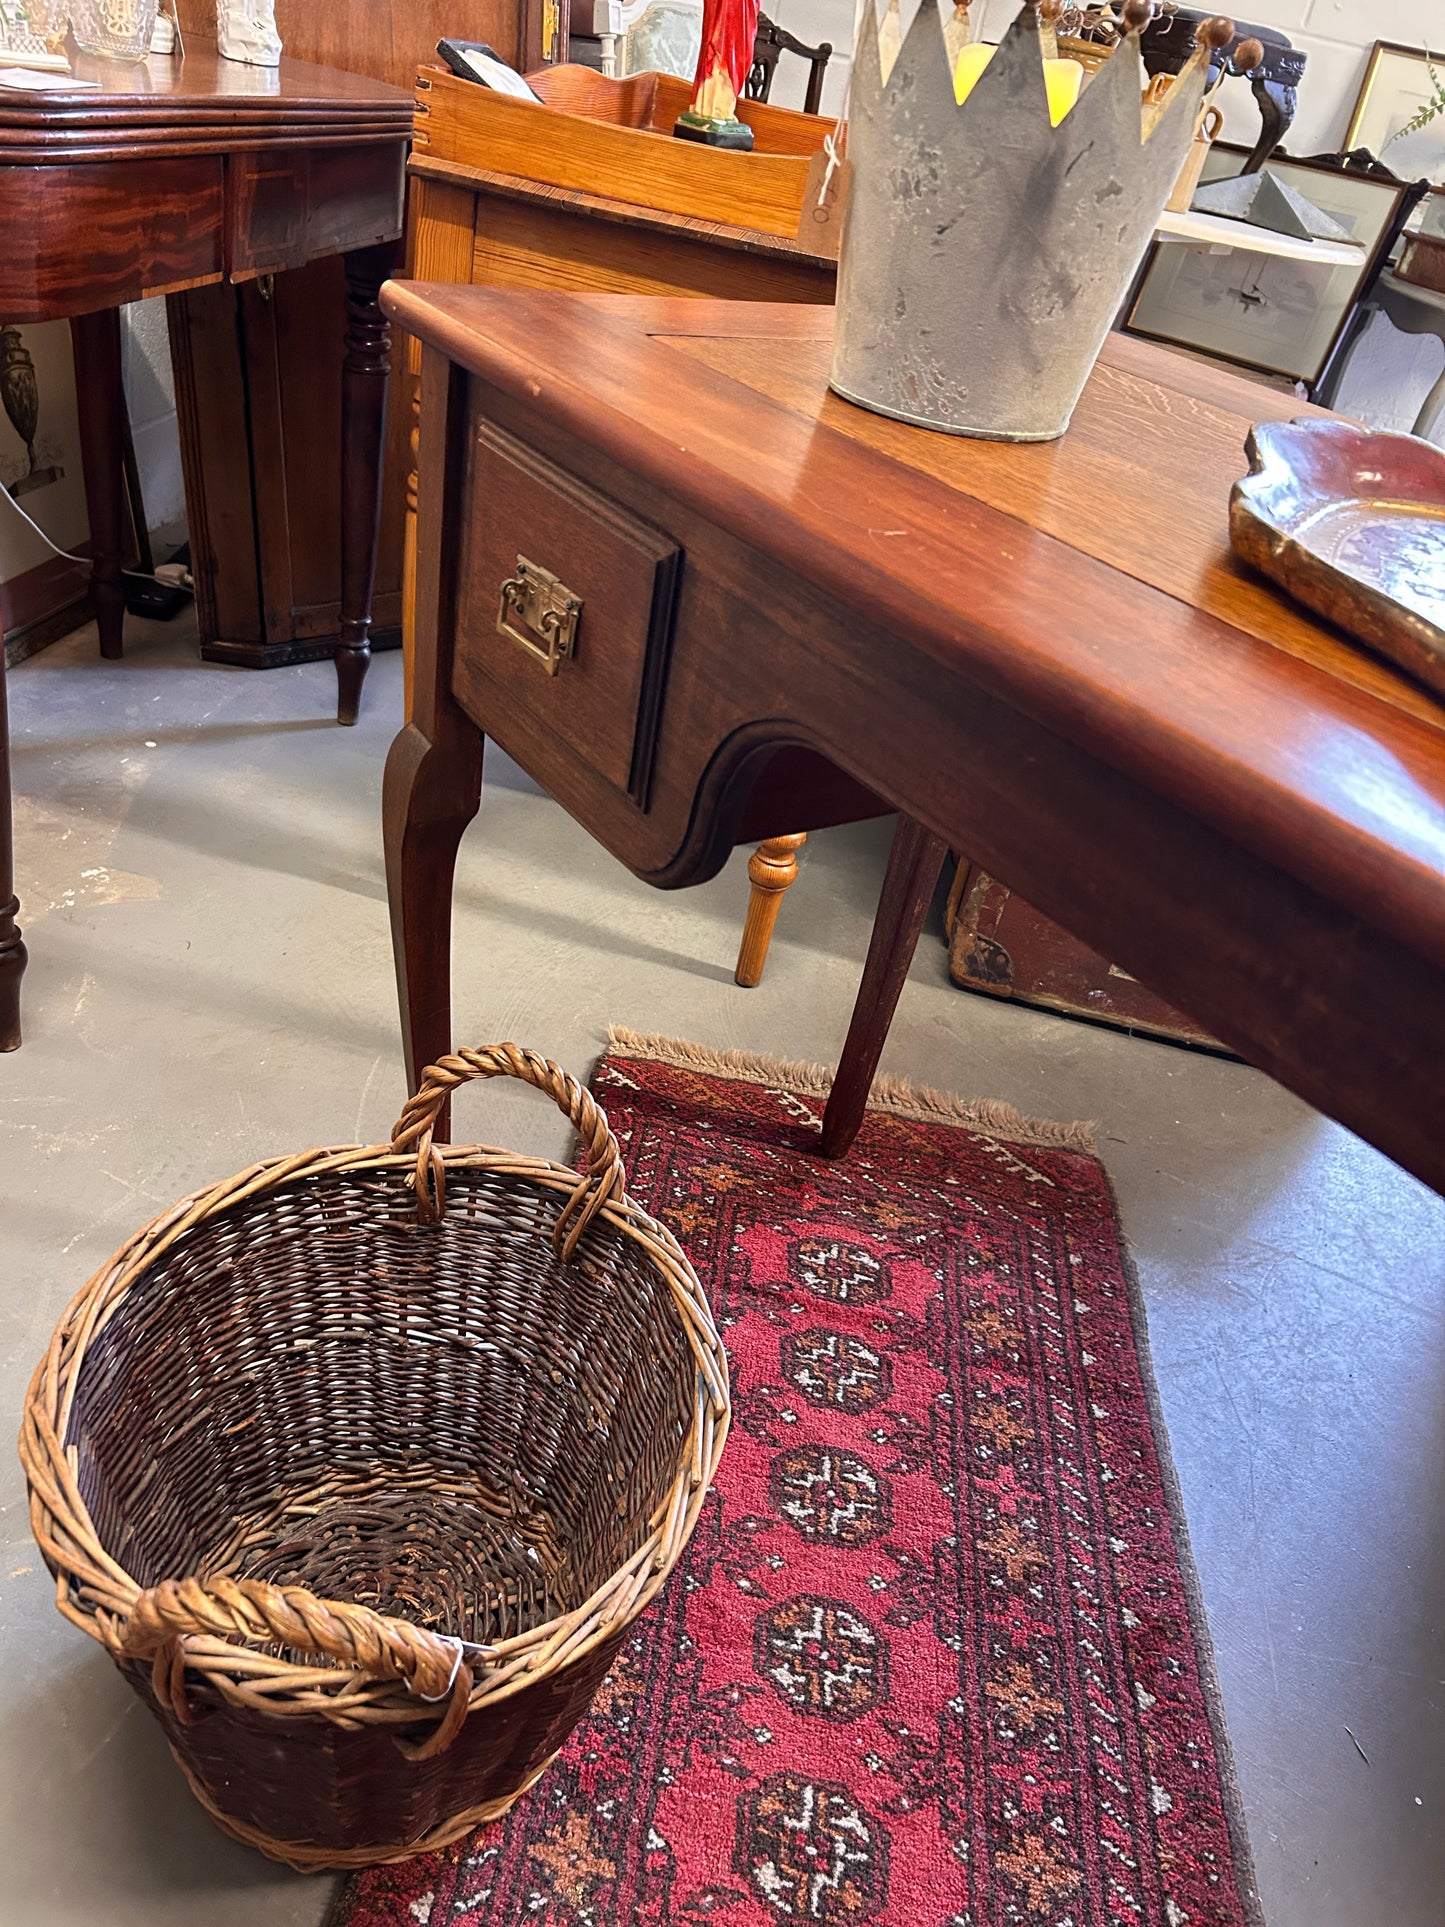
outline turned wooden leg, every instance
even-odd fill
[[[798,876],[797,852],[807,840],[803,833],[773,837],[761,843],[749,861],[750,897],[735,970],[735,982],[742,987],[755,987],[761,980],[784,893]]]
[[[341,440],[341,577],[340,622],[335,660],[338,680],[338,723],[354,725],[370,657],[371,608],[380,517],[390,331],[377,302],[379,288],[398,260],[396,244],[388,243],[347,253],[345,260],[347,292]]]
[[[19,907],[14,888],[8,718],[2,636],[0,634],[0,1052],[14,1051],[21,1044],[20,987],[28,955],[16,919]]]
[[[90,593],[103,658],[121,658],[123,650],[124,591],[121,576],[124,517],[124,401],[119,310],[114,308],[72,318],[71,327],[83,472],[93,554]]]
[[[862,1122],[873,1078],[947,850],[947,843],[904,814],[898,819],[857,1001],[823,1120],[820,1150],[825,1158],[840,1158],[848,1151]]]

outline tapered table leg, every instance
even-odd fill
[[[338,680],[338,723],[354,725],[370,657],[371,610],[380,517],[390,331],[377,302],[378,290],[398,261],[398,243],[388,243],[348,253],[344,258],[347,289],[341,451],[341,577],[340,622],[335,660]]]
[[[820,1147],[823,1157],[840,1158],[848,1151],[862,1122],[873,1078],[947,850],[947,843],[904,814],[897,823],[863,974],[847,1038],[824,1115]]]
[[[463,721],[459,727],[447,727],[440,742],[431,742],[415,723],[409,723],[394,740],[386,765],[383,790],[383,825],[388,893],[408,1089],[415,1092],[422,1071],[452,1049],[450,974],[452,899],[456,856],[462,833],[479,808],[483,746],[481,734]],[[437,1119],[436,1140],[448,1141],[449,1115],[445,1112]]]
[[[383,783],[383,826],[388,894],[408,1089],[415,1093],[422,1070],[452,1050],[450,968],[453,880],[459,839],[479,807],[484,745],[483,734],[459,706],[452,689],[452,647],[456,626],[457,549],[461,532],[455,506],[459,498],[466,456],[466,377],[434,351],[427,350],[428,384],[421,423],[414,621],[415,669],[407,722],[390,747]],[[440,1143],[448,1140],[451,1119],[444,1109],[433,1132]]]
[[[28,956],[16,920],[19,906],[14,891],[11,793],[7,702],[2,637],[0,636],[0,1053],[16,1050],[21,1042],[20,1009],[20,986]]]
[[[90,590],[102,657],[118,659],[123,653],[124,592],[121,577],[124,513],[124,400],[119,309],[112,308],[72,318],[71,327],[83,469],[93,557]]]

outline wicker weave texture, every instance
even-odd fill
[[[547,1060],[508,1044],[449,1058],[429,1071],[387,1146],[317,1150],[263,1164],[188,1199],[135,1234],[68,1307],[31,1385],[21,1438],[35,1537],[56,1579],[59,1610],[106,1646],[158,1715],[198,1797],[224,1828],[297,1867],[357,1865],[423,1850],[500,1811],[541,1771],[583,1713],[629,1625],[657,1591],[686,1543],[723,1446],[729,1414],[725,1355],[697,1280],[671,1235],[626,1198],[616,1143],[590,1095]],[[586,1176],[538,1158],[434,1144],[436,1115],[459,1081],[509,1074],[548,1092],[573,1121],[587,1150]]]

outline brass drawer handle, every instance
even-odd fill
[[[555,677],[562,661],[573,653],[583,599],[568,589],[555,575],[518,554],[515,574],[501,585],[496,628],[544,665],[548,674]],[[514,627],[510,617],[515,616],[522,627]]]

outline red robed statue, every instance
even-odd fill
[[[730,147],[752,147],[752,131],[736,117],[736,106],[752,64],[760,0],[704,0],[701,44],[691,108],[679,118],[674,131],[682,137]]]

